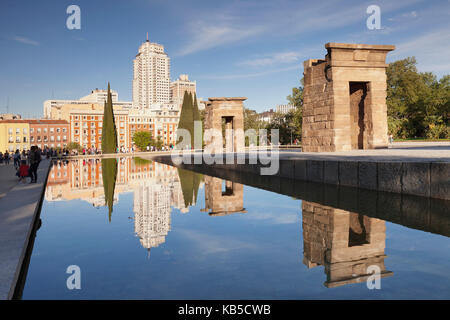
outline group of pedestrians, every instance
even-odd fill
[[[18,176],[20,181],[24,183],[26,182],[26,178],[29,177],[30,179],[30,183],[37,183],[37,170],[39,166],[41,159],[41,150],[36,146],[32,146],[27,153],[24,149],[21,153],[18,149],[12,156],[6,151],[2,156],[3,160],[5,164],[9,164],[9,160],[12,158],[14,162],[14,168],[16,171],[16,176]],[[7,158],[5,157],[7,154]]]

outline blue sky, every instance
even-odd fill
[[[303,71],[303,61],[312,58],[322,58],[325,54],[324,44],[328,42],[383,44],[394,44],[398,48],[388,55],[388,62],[411,56],[417,57],[419,71],[431,71],[440,76],[450,73],[450,1],[403,0],[393,1],[299,1],[267,1],[263,0],[247,1],[174,1],[170,0],[86,1],[36,1],[2,0],[0,4],[0,113],[5,112],[8,98],[10,112],[19,113],[26,117],[38,117],[42,115],[42,102],[47,99],[77,99],[87,94],[94,88],[105,88],[109,80],[113,89],[118,90],[120,100],[131,100],[132,61],[148,31],[150,41],[163,44],[171,59],[171,79],[176,79],[180,73],[187,73],[192,80],[196,80],[198,96],[205,98],[215,96],[247,96],[246,106],[262,112],[286,101],[286,97],[298,83]],[[67,30],[66,25],[66,7],[75,3],[81,8],[81,30]],[[367,6],[377,4],[381,10],[381,30],[367,30]]]

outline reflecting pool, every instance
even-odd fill
[[[402,198],[398,195],[376,193],[282,180],[241,176],[208,175],[138,158],[102,160],[86,159],[56,162],[51,171],[41,212],[42,225],[37,232],[22,298],[27,299],[405,299],[450,299],[450,214],[447,202],[437,202],[417,197]],[[80,289],[69,290],[72,274],[65,271],[72,265],[80,267]],[[380,276],[379,283],[374,277],[374,272]]]

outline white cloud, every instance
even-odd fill
[[[410,40],[402,42],[397,45],[395,50],[391,53],[393,58],[402,58],[410,56],[415,56],[418,63],[418,69],[423,72],[430,71],[437,73],[438,75],[447,74],[450,72],[450,58],[445,53],[450,52],[450,35],[449,28],[445,28],[440,30],[434,30],[423,34]]]
[[[186,30],[187,38],[186,45],[180,49],[178,55],[186,55],[200,51],[249,40],[272,36],[281,37],[289,35],[303,35],[310,32],[317,32],[321,30],[330,30],[347,26],[360,22],[363,32],[367,16],[366,11],[368,4],[355,1],[351,3],[344,3],[337,1],[318,1],[306,4],[295,1],[286,1],[276,2],[272,1],[238,2],[232,2],[224,8],[218,8],[217,12],[208,11],[204,14],[197,12],[196,23],[187,22]],[[421,0],[385,1],[380,3],[383,15],[410,5]],[[254,63],[270,63],[271,59],[265,59]],[[411,15],[417,14],[413,11]]]
[[[13,39],[14,40],[18,42],[30,45],[33,45],[36,46],[40,44],[38,42],[25,37],[18,36],[14,36]]]
[[[189,41],[189,44],[180,50],[177,55],[181,56],[208,49],[236,42],[247,38],[257,34],[261,31],[259,27],[253,28],[241,28],[228,25],[216,26],[218,25],[211,25],[203,23],[197,23],[195,27],[190,27],[195,30],[194,38]]]
[[[259,72],[249,73],[238,73],[226,75],[216,75],[198,76],[197,78],[201,79],[220,80],[230,80],[235,79],[250,78],[264,76],[270,74],[287,71],[296,70],[300,70],[300,65],[293,65],[295,66],[284,67],[286,68],[273,69]]]
[[[283,64],[297,62],[301,56],[298,52],[291,51],[289,52],[281,52],[272,54],[264,57],[251,59],[240,62],[239,65],[249,66],[256,67],[265,67],[279,64]]]

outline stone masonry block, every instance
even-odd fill
[[[307,160],[307,166],[306,170],[307,176],[307,180],[310,181],[319,182],[323,182],[323,161],[317,160]]]
[[[402,189],[401,181],[402,169],[402,162],[379,162],[377,170],[378,182],[378,190],[382,191],[393,192],[401,193]]]
[[[420,163],[410,162],[404,162],[402,168],[402,193],[429,197],[430,193],[430,163],[418,162]]]
[[[340,185],[346,186],[357,187],[358,185],[358,162],[354,161],[340,161],[339,164],[339,181]]]
[[[335,184],[335,185],[339,184],[339,162],[337,161],[324,161],[324,183]]]
[[[376,162],[361,161],[359,164],[358,169],[358,173],[359,187],[362,188],[373,190],[377,190],[377,166]]]
[[[431,196],[435,198],[450,200],[450,163],[443,163],[435,162],[431,164]]]

